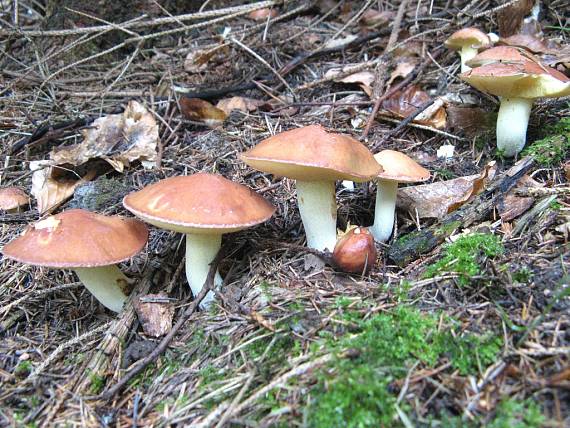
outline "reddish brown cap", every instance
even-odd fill
[[[392,150],[384,150],[374,155],[375,160],[384,167],[384,171],[376,176],[381,179],[407,183],[416,182],[420,182],[428,180],[430,176],[430,172],[406,155],[400,152]]]
[[[446,47],[457,51],[465,46],[471,47],[476,49],[490,46],[491,42],[488,36],[477,28],[468,27],[453,33],[444,43]]]
[[[143,248],[148,238],[148,229],[141,221],[116,216],[110,217],[79,209],[73,209],[44,219],[28,227],[21,236],[4,246],[3,251],[4,256],[23,263],[42,266],[64,268],[105,266],[117,263],[130,258]]]
[[[6,188],[0,188],[0,210],[9,211],[16,210],[21,207],[29,204],[29,198],[25,192],[18,188],[14,187],[8,187]]]
[[[459,77],[477,89],[497,96],[506,97],[526,98],[530,99],[544,97],[558,97],[570,95],[570,79],[560,72],[551,68],[529,60],[518,63],[491,63],[460,74]]]
[[[335,246],[333,253],[333,260],[344,272],[363,273],[364,270],[369,271],[375,263],[377,254],[373,236],[366,227],[355,227],[339,238]]]
[[[248,151],[240,155],[241,159],[250,166],[258,170],[281,176],[302,180],[349,180],[360,182],[371,180],[383,170],[368,149],[362,144],[348,135],[329,133],[322,127],[318,125],[312,125],[283,132],[264,140]]]
[[[493,63],[523,63],[529,61],[539,62],[539,59],[530,53],[522,49],[509,46],[498,46],[485,50],[466,62],[467,66],[474,68]]]
[[[266,221],[273,215],[275,208],[263,198],[247,187],[224,178],[218,175],[203,173],[199,173],[189,176],[180,176],[168,178],[148,186],[137,192],[131,193],[124,198],[123,203],[127,209],[145,221],[158,227],[183,233],[211,233],[215,231],[223,233],[241,230]]]

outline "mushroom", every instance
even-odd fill
[[[478,54],[466,62],[469,67],[474,68],[493,63],[522,63],[529,60],[537,63],[541,62],[537,57],[528,52],[523,49],[510,46],[498,46],[486,50]]]
[[[25,192],[20,189],[16,187],[7,187],[5,188],[0,188],[0,211],[4,211],[10,213],[14,213],[19,212],[21,208],[29,204],[29,198]]]
[[[123,201],[124,207],[145,221],[157,227],[186,234],[186,275],[193,294],[197,296],[202,289],[207,277],[210,263],[214,260],[221,246],[221,240],[224,233],[235,232],[265,222],[273,215],[275,208],[268,202],[249,188],[214,174],[198,173],[193,175],[167,178],[126,196]],[[215,295],[210,291],[201,303],[202,308],[208,307]],[[222,277],[216,272],[214,286],[222,285]]]
[[[367,273],[375,263],[377,253],[372,234],[365,227],[352,227],[343,235],[339,238],[334,249],[332,257],[335,264],[341,269],[346,272],[357,273]]]
[[[499,96],[500,100],[500,106],[497,121],[496,136],[498,149],[507,157],[513,157],[519,153],[525,145],[528,123],[534,99],[544,97],[560,97],[570,95],[570,79],[560,72],[554,69],[530,60],[523,60],[510,63],[496,62],[490,62],[458,76],[478,90]]]
[[[392,234],[395,214],[395,209],[398,183],[405,183],[420,182],[428,180],[430,176],[429,171],[404,154],[393,150],[384,150],[373,156],[382,167],[385,170],[377,175],[377,194],[375,206],[375,212],[374,223],[370,230],[376,241],[381,242],[387,241]]]
[[[465,62],[469,60],[477,55],[479,49],[488,47],[492,44],[487,34],[475,28],[469,27],[460,30],[452,34],[444,43],[447,48],[454,50],[458,50],[461,58],[461,73],[470,70],[470,67]]]
[[[128,279],[115,264],[126,260],[141,251],[148,239],[148,230],[144,223],[134,219],[106,216],[80,209],[73,209],[46,218],[28,227],[21,236],[4,246],[3,253],[5,257],[27,264],[57,268],[68,268],[73,269],[81,281],[99,302],[112,311],[119,312],[127,298]]]
[[[319,250],[333,250],[336,243],[336,227],[337,211],[335,197],[335,180],[346,180],[362,182],[371,180],[383,170],[366,147],[348,135],[329,133],[320,125],[311,125],[277,134],[261,142],[247,152],[241,154],[240,158],[248,165],[258,170],[280,176],[296,179],[298,205],[307,238],[307,246]]]

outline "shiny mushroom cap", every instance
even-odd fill
[[[362,144],[348,135],[329,133],[322,127],[318,125],[312,125],[283,132],[264,140],[240,156],[244,162],[255,169],[277,175],[305,181],[334,180],[350,180],[358,182],[362,182],[370,180],[377,176],[382,170],[381,166],[376,162],[368,149]]]
[[[453,50],[457,50],[461,49],[465,46],[477,49],[490,46],[491,42],[488,36],[477,28],[469,27],[460,30],[452,34],[444,43],[446,47]]]
[[[523,49],[509,46],[498,46],[485,50],[466,62],[469,67],[478,67],[493,63],[522,63],[529,61],[539,62],[539,59]]]
[[[21,207],[29,204],[29,198],[25,192],[18,188],[14,187],[8,187],[6,188],[0,188],[0,211],[10,211],[17,210]]]
[[[551,68],[529,60],[521,62],[513,63],[492,63],[475,68],[458,76],[478,90],[502,97],[511,97],[532,99],[543,97],[558,97],[570,95],[570,79],[560,72]]]
[[[273,215],[275,208],[268,202],[249,188],[226,179],[218,175],[203,173],[199,173],[189,176],[180,176],[167,178],[126,196],[123,201],[124,206],[131,212],[145,221],[158,227],[183,233],[211,233],[215,231],[223,233],[241,230],[266,221]]]
[[[374,155],[375,160],[383,167],[384,171],[376,176],[381,179],[405,183],[420,182],[428,180],[430,176],[430,172],[406,155],[400,152],[392,150],[384,150]]]
[[[3,251],[4,256],[26,264],[64,268],[94,267],[111,265],[130,258],[143,248],[148,238],[148,230],[144,223],[134,219],[106,216],[80,209],[73,209],[46,218],[28,227],[21,236],[4,246]]]

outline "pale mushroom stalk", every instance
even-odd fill
[[[498,114],[496,132],[498,149],[507,157],[513,157],[522,150],[525,144],[528,124],[533,103],[533,99],[519,98],[512,98],[502,97]]]
[[[463,72],[471,70],[471,67],[467,66],[466,62],[475,57],[478,53],[478,49],[470,46],[463,46],[460,51],[461,65],[461,72]]]
[[[336,233],[337,211],[335,196],[335,183],[332,181],[310,181],[296,180],[298,205],[306,235],[308,247],[322,251],[326,249],[332,251],[336,243]]]
[[[123,291],[128,284],[128,279],[115,264],[106,266],[82,268],[78,267],[73,269],[83,284],[102,305],[115,312],[120,312],[124,304],[128,297]]]
[[[221,247],[222,234],[208,234],[186,233],[186,260],[185,264],[187,279],[194,296],[197,296],[201,291],[206,281],[210,269],[210,265],[218,253]],[[213,292],[209,291],[200,304],[202,308],[206,308],[213,301],[215,296]],[[218,271],[216,271],[213,285],[216,288],[222,285],[223,281]]]
[[[375,214],[374,223],[369,229],[377,242],[384,242],[388,240],[392,234],[394,222],[395,209],[397,194],[398,182],[390,180],[377,180],[377,193],[375,207]]]

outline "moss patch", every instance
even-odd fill
[[[563,161],[570,150],[570,117],[565,117],[555,124],[546,128],[546,137],[536,141],[523,151],[523,156],[533,156],[538,164],[544,167],[551,167],[556,165]]]

